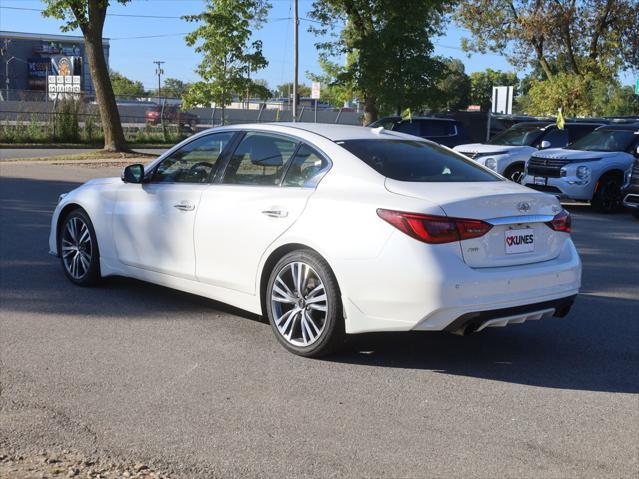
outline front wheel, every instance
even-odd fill
[[[91,286],[97,284],[100,278],[99,261],[99,255],[97,239],[93,226],[87,214],[82,209],[76,209],[67,215],[60,228],[58,239],[58,248],[63,269],[68,279],[79,286]]]
[[[516,183],[520,183],[524,176],[524,165],[521,163],[515,164],[508,167],[505,171],[503,176],[508,179]]]
[[[267,288],[265,302],[269,321],[278,340],[285,348],[295,354],[307,357],[319,357],[335,351],[343,343],[345,332],[340,293],[335,277],[326,261],[315,252],[308,250],[298,250],[285,255],[276,265],[271,273]]]
[[[597,212],[604,213],[613,213],[619,211],[621,207],[622,201],[621,181],[616,177],[611,175],[600,179],[598,187],[591,201],[591,205]]]

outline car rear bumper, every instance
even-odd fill
[[[470,268],[460,257],[458,244],[426,246],[399,232],[392,236],[383,253],[373,262],[360,262],[357,266],[360,270],[353,286],[349,277],[337,279],[344,285],[344,308],[347,316],[346,331],[352,333],[375,331],[450,330],[460,318],[487,318],[489,312],[563,300],[577,295],[581,281],[581,261],[571,240],[566,241],[559,255],[552,260],[522,265],[487,268]],[[558,305],[552,315],[564,310]],[[362,277],[373,279],[362,283]],[[525,309],[524,313],[537,312]]]

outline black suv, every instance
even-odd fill
[[[386,129],[421,137],[427,139],[445,146],[452,147],[469,142],[469,138],[466,130],[462,123],[453,119],[429,117],[414,117],[411,119],[403,119],[398,116],[384,117],[370,124],[369,127],[374,128],[383,127]]]

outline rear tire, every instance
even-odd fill
[[[609,214],[617,212],[621,209],[622,201],[622,193],[621,189],[622,185],[621,179],[614,175],[608,175],[601,178],[597,189],[591,201],[591,205],[596,212]]]
[[[96,234],[90,219],[84,210],[78,208],[70,212],[64,219],[58,232],[58,249],[64,273],[70,281],[79,286],[93,286],[99,283],[100,279],[99,252]]]
[[[277,339],[289,352],[305,357],[320,357],[334,352],[344,343],[345,333],[340,291],[335,277],[327,262],[318,254],[310,250],[297,250],[287,254],[276,264],[271,273],[266,290],[265,305],[269,321]]]

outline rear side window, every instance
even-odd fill
[[[452,136],[456,134],[455,124],[450,121],[428,121],[423,123],[422,128],[423,136],[434,137]]]
[[[391,130],[396,131],[403,133],[417,136],[421,136],[420,122],[414,121],[403,121],[396,124]]]
[[[271,134],[248,132],[236,149],[225,171],[223,183],[246,185],[264,185],[275,186],[279,185],[285,166],[297,148],[298,142]]]
[[[396,180],[411,182],[468,182],[501,181],[500,177],[487,171],[470,160],[445,148],[435,144],[419,141],[387,139],[368,139],[364,140],[348,140],[337,143],[363,161],[383,176]]]
[[[316,186],[324,175],[329,170],[330,165],[327,160],[308,145],[302,144],[293,158],[282,183],[282,186],[295,187],[312,187]]]

